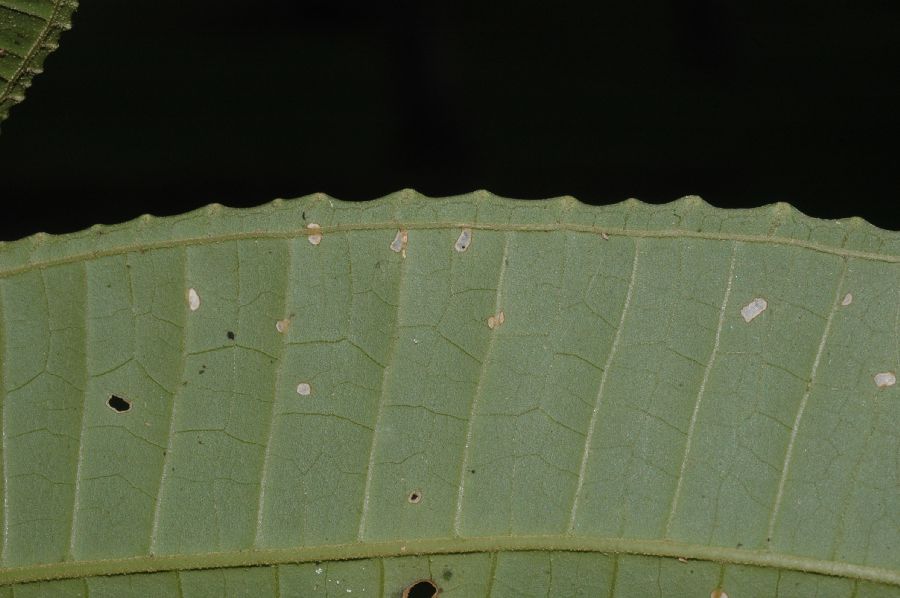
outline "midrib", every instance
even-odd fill
[[[313,234],[329,235],[357,231],[396,230],[401,227],[407,230],[440,230],[465,228],[499,232],[567,232],[635,238],[680,239],[696,239],[718,241],[731,241],[796,247],[827,254],[886,263],[900,263],[900,256],[883,253],[840,248],[788,237],[705,232],[674,229],[633,229],[621,230],[613,226],[583,225],[570,223],[520,224],[483,223],[460,221],[417,222],[401,220],[387,222],[351,223],[326,226],[313,230],[302,228],[274,231],[256,230],[186,237],[143,243],[127,243],[104,249],[76,252],[60,257],[34,260],[19,266],[0,268],[0,278],[7,278],[27,271],[80,261],[149,250],[189,246],[199,246],[240,240],[283,239],[299,238]],[[32,242],[35,249],[51,238],[62,240],[66,235],[55,236],[39,234],[12,242],[0,243],[0,253],[19,243]],[[133,222],[108,227],[112,229],[133,226]],[[69,235],[80,235],[84,233],[72,233]]]
[[[0,585],[58,579],[68,579],[94,576],[238,567],[435,554],[456,554],[486,552],[553,551],[592,552],[607,554],[624,554],[705,561],[727,564],[755,566],[819,574],[900,586],[900,571],[868,566],[772,552],[700,545],[659,540],[573,536],[569,535],[543,535],[539,536],[490,536],[467,538],[434,538],[312,546],[278,549],[268,549],[160,556],[139,556],[113,559],[42,564],[0,569]]]

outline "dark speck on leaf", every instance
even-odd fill
[[[445,569],[442,574],[442,578],[447,581],[451,579],[453,574],[451,570],[449,569]]]
[[[468,471],[472,474],[475,474],[476,470],[475,469],[471,469]]]
[[[301,214],[302,219],[305,220],[306,220],[306,216],[305,211],[302,211]]]
[[[232,331],[228,331],[227,334],[227,338],[230,340],[234,340],[235,338],[235,333]]]

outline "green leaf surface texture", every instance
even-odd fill
[[[415,579],[432,579],[446,597],[846,596],[900,596],[900,396],[895,380],[900,362],[900,235],[856,219],[826,221],[809,218],[783,203],[751,210],[721,210],[691,196],[662,206],[630,200],[606,207],[587,206],[570,197],[537,201],[503,199],[484,192],[434,200],[408,190],[368,203],[343,202],[320,194],[243,210],[215,205],[177,217],[151,218],[57,237],[43,234],[0,246],[0,359],[2,363],[2,559],[0,596],[398,596]]]
[[[77,6],[76,0],[0,0],[0,123],[7,117],[11,107],[24,99],[26,90],[31,84],[33,77],[41,72],[44,60],[49,53],[56,49],[61,32],[70,28],[72,14]]]

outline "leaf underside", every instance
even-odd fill
[[[61,32],[70,28],[72,14],[77,6],[77,0],[0,0],[0,122],[6,119],[12,106],[24,100],[26,90],[31,84],[33,77],[41,72],[44,60],[49,53],[56,49]]]
[[[215,206],[177,217],[155,218],[58,237],[42,235],[0,246],[0,359],[2,363],[2,595],[219,596],[397,596],[415,579],[433,579],[445,596],[707,596],[719,588],[731,596],[897,596],[900,585],[900,399],[897,385],[900,236],[858,220],[819,221],[782,204],[751,210],[720,211],[692,196],[660,207],[632,201],[592,208],[573,200],[515,201],[478,193],[438,200],[404,191],[374,202],[352,204],[317,195],[241,211]]]

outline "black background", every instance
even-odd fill
[[[895,0],[802,3],[707,0],[560,3],[514,1],[434,2],[258,1],[83,0],[73,25],[20,106],[14,108],[0,135],[0,191],[3,201],[3,239],[14,239],[43,230],[56,233],[127,220],[144,213],[175,214],[213,202],[239,207],[321,191],[342,199],[369,200],[409,186],[434,197],[484,188],[508,197],[535,198],[569,194],[589,203],[612,203],[631,197],[659,203],[694,193],[721,207],[750,207],[785,200],[808,214],[829,219],[858,215],[884,228],[900,229],[900,3]]]

